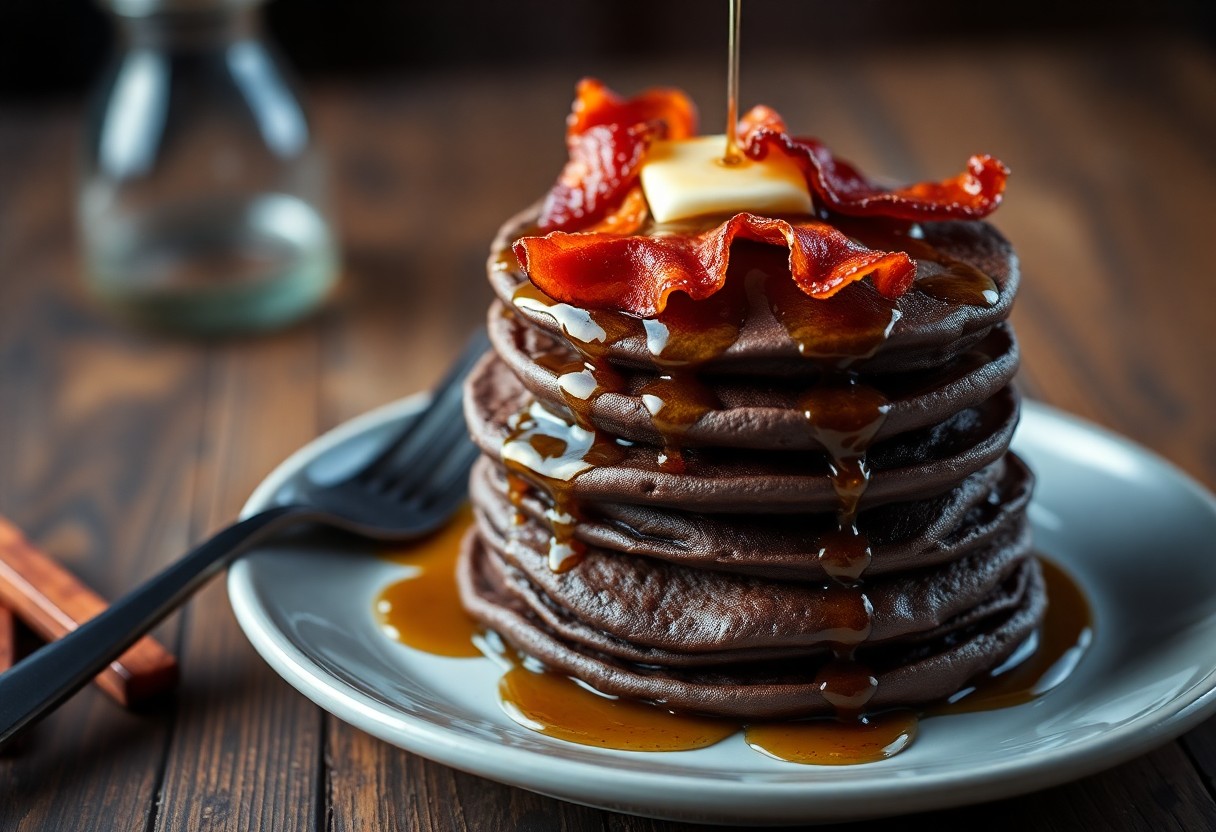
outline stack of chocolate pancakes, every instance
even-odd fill
[[[493,347],[467,384],[466,411],[471,433],[483,452],[470,481],[477,525],[466,539],[459,572],[463,604],[476,619],[519,651],[606,694],[652,701],[670,709],[752,720],[866,713],[940,702],[997,667],[1031,636],[1045,612],[1043,578],[1031,551],[1026,510],[1032,484],[1031,472],[1008,449],[1019,410],[1010,382],[1018,365],[1017,345],[1006,321],[1018,282],[1017,259],[1003,237],[982,221],[942,222],[885,230],[880,222],[837,226],[872,248],[910,253],[918,270],[913,288],[896,300],[884,298],[864,279],[825,300],[805,296],[791,280],[786,248],[736,240],[724,289],[702,302],[675,294],[664,312],[649,321],[617,312],[589,311],[551,300],[530,283],[511,250],[512,241],[531,231],[534,211],[504,225],[490,259],[490,280],[498,298],[488,314]]]

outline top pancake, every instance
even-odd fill
[[[852,318],[889,322],[889,317],[897,317],[886,339],[879,339],[871,356],[855,345],[828,345],[834,361],[866,373],[885,373],[941,366],[983,339],[994,325],[1008,317],[1019,280],[1018,261],[1009,243],[990,225],[980,222],[922,223],[919,237],[904,239],[907,248],[937,251],[939,258],[915,257],[918,284],[894,302],[881,297],[868,280],[858,281],[827,300],[815,300],[796,291],[788,275],[787,253],[783,247],[736,243],[727,280],[728,287],[741,301],[741,326],[732,344],[698,364],[703,373],[753,373],[787,378],[822,372],[822,363],[808,361],[765,299],[765,286],[780,289],[789,304],[807,303],[818,313],[845,313]],[[500,231],[491,251],[489,280],[500,300],[534,325],[556,337],[564,338],[561,325],[552,313],[512,303],[516,290],[529,282],[509,251],[510,243],[534,229],[535,207],[509,220]],[[989,276],[999,294],[994,304],[974,305],[938,299],[917,287],[945,271],[938,259],[954,260]],[[596,313],[611,316],[625,334],[604,346],[603,358],[620,365],[661,371],[663,366],[650,351],[642,321],[617,313]],[[899,240],[866,240],[874,248],[896,249]]]

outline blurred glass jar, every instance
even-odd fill
[[[110,305],[142,321],[174,329],[211,334],[270,328],[300,318],[320,304],[338,277],[337,248],[326,216],[324,170],[303,110],[259,34],[257,0],[107,0],[120,26],[122,49],[101,86],[87,124],[86,153],[77,206],[90,288]]]

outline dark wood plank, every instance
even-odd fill
[[[321,711],[293,690],[255,655],[233,618],[221,580],[204,589],[184,613],[184,636],[179,649],[184,674],[176,725],[167,753],[156,830],[313,829],[317,820],[319,768],[322,754]],[[217,346],[212,353],[207,380],[206,445],[196,470],[194,527],[199,533],[212,531],[233,520],[253,488],[283,458],[317,434],[317,339],[315,327],[305,326],[280,335]]]
[[[332,809],[331,828],[337,830],[374,830],[381,832],[438,832],[442,830],[563,830],[567,832],[590,832],[601,829],[605,813],[515,789],[445,767],[392,747],[331,718],[328,749],[330,762],[329,791]]]
[[[199,387],[203,365],[194,348],[122,329],[99,314],[80,292],[72,244],[72,171],[62,160],[73,158],[78,126],[75,110],[56,109],[1,116],[0,258],[3,264],[0,310],[0,510],[23,528],[32,541],[55,556],[105,596],[114,597],[186,546],[193,471],[198,448],[202,403]],[[155,802],[160,766],[172,720],[170,711],[131,714],[89,688],[36,728],[32,737],[14,756],[0,760],[0,830],[104,829],[120,818],[127,828],[141,828]],[[175,644],[177,627],[173,621],[156,631],[162,643]]]

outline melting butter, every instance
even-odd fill
[[[654,221],[661,223],[707,214],[749,212],[771,216],[783,214],[806,214],[812,211],[811,197],[803,173],[797,164],[779,153],[772,153],[762,161],[743,159],[736,163],[726,165],[722,160],[726,146],[726,136],[718,135],[675,141],[658,141],[652,146],[640,173],[641,183]]]

